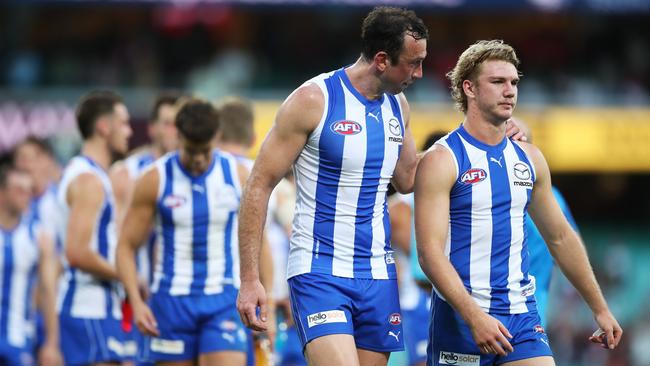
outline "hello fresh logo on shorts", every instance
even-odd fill
[[[475,355],[465,354],[450,352],[442,351],[440,352],[439,363],[446,365],[469,366],[480,366],[480,355]]]
[[[346,323],[347,319],[345,313],[340,310],[331,310],[329,311],[325,311],[312,314],[307,316],[308,323],[308,327],[311,328],[311,327],[328,323]]]

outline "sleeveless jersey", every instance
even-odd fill
[[[400,153],[404,131],[404,125],[400,103],[395,95],[384,94],[377,100],[368,100],[353,87],[343,68],[333,72],[321,75],[309,80],[320,88],[324,96],[324,112],[318,125],[310,135],[294,166],[297,190],[296,205],[288,262],[288,278],[304,273],[320,273],[350,278],[396,279],[393,252],[390,246],[390,230],[386,199],[387,185],[392,177]]]
[[[535,286],[534,277],[529,275],[529,256],[524,224],[535,178],[534,167],[524,151],[518,144],[506,138],[496,146],[484,144],[473,137],[462,126],[437,142],[451,152],[456,168],[457,178],[450,193],[450,222],[445,252],[460,276],[467,290],[482,309],[492,314],[510,314],[523,313],[534,309],[535,301],[534,296]]]
[[[38,227],[33,216],[25,215],[17,226],[11,230],[0,229],[0,281],[1,285],[0,304],[0,342],[19,348],[25,347],[32,336],[34,330],[33,321],[33,309],[32,304],[33,286],[37,277],[37,269],[39,254],[37,239],[37,233]]]
[[[157,242],[161,245],[156,257],[152,292],[173,295],[207,295],[221,293],[225,285],[233,285],[239,288],[239,262],[237,232],[238,222],[238,213],[241,191],[235,158],[228,154],[215,150],[209,168],[199,176],[193,176],[181,165],[177,151],[166,155],[154,163],[159,175],[156,227]]]
[[[65,273],[60,282],[58,301],[58,308],[60,313],[76,318],[102,319],[111,317],[121,319],[120,301],[118,293],[121,289],[117,283],[98,278],[71,266],[64,260]],[[115,265],[115,253],[117,242],[114,220],[114,200],[112,188],[108,175],[97,163],[85,156],[78,156],[71,159],[64,171],[59,187],[58,200],[62,211],[63,243],[66,243],[68,221],[70,212],[66,197],[69,186],[79,175],[87,173],[93,174],[101,181],[104,192],[104,203],[97,215],[91,236],[89,246],[92,250],[98,253],[110,264]]]

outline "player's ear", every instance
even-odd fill
[[[373,60],[376,67],[378,71],[382,72],[386,70],[386,69],[390,64],[390,60],[388,55],[385,51],[381,51],[376,53]]]
[[[475,94],[475,90],[474,89],[475,85],[472,81],[468,80],[464,80],[462,84],[463,91],[468,98],[474,98]]]

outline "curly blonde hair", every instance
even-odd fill
[[[462,85],[464,80],[470,80],[474,81],[482,63],[487,60],[499,60],[508,62],[518,68],[520,62],[513,48],[501,40],[480,40],[472,45],[463,52],[459,58],[454,68],[445,75],[451,81],[451,94],[455,107],[463,113],[467,113],[467,97],[464,92]]]

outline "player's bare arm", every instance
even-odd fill
[[[151,168],[136,181],[131,204],[126,214],[125,221],[120,233],[116,254],[116,262],[118,270],[134,312],[134,317],[136,325],[144,335],[158,336],[158,331],[155,318],[141,296],[135,259],[137,250],[145,241],[150,232],[150,226],[155,214],[159,180],[159,175],[157,169]]]
[[[418,165],[415,183],[415,218],[418,258],[423,271],[446,300],[463,318],[471,328],[473,337],[481,352],[503,355],[514,350],[506,337],[511,338],[510,333],[501,322],[484,312],[471,297],[464,286],[460,277],[444,252],[448,231],[450,203],[450,193],[456,178],[456,170],[451,153],[441,146],[435,145],[423,157]]]
[[[404,124],[404,132],[402,148],[395,169],[392,181],[392,183],[398,192],[403,193],[409,193],[413,191],[414,182],[419,156],[416,155],[416,148],[410,125],[410,107],[403,93],[398,95],[402,109],[402,113]]]
[[[70,265],[83,271],[106,280],[117,280],[118,278],[115,268],[104,259],[101,255],[90,248],[90,243],[96,219],[104,203],[104,189],[100,179],[89,173],[85,173],[78,176],[69,188],[66,197],[70,211],[65,248],[65,255]]]
[[[410,205],[394,195],[388,199],[388,207],[390,215],[391,237],[391,244],[398,248],[407,255],[410,255],[411,218],[412,216]]]
[[[38,266],[39,308],[44,317],[46,329],[46,334],[45,343],[40,347],[38,356],[39,364],[46,365],[63,365],[62,356],[59,349],[59,322],[56,307],[57,286],[59,271],[59,266],[54,247],[54,242],[52,237],[41,231],[38,236],[38,243],[40,256]]]
[[[274,124],[263,143],[243,194],[240,211],[239,236],[241,283],[237,307],[245,325],[255,330],[263,331],[267,330],[265,314],[260,314],[259,320],[255,313],[257,306],[266,306],[266,293],[260,281],[259,268],[260,251],[269,198],[273,189],[286,174],[304,146],[311,132],[316,128],[322,117],[324,106],[324,97],[317,85],[305,84],[292,93],[282,105],[279,110]]]
[[[591,309],[596,321],[603,333],[591,338],[592,342],[601,343],[611,349],[615,348],[620,341],[623,332],[620,326],[610,311],[595,277],[584,246],[580,238],[567,221],[553,195],[551,188],[551,178],[547,162],[539,149],[530,144],[520,143],[532,159],[535,167],[536,177],[529,207],[530,214],[548,246],[551,253],[563,272],[578,291]]]
[[[132,196],[134,186],[128,170],[123,161],[121,161],[114,164],[109,171],[109,176],[115,200],[115,221],[117,229],[121,227]]]

